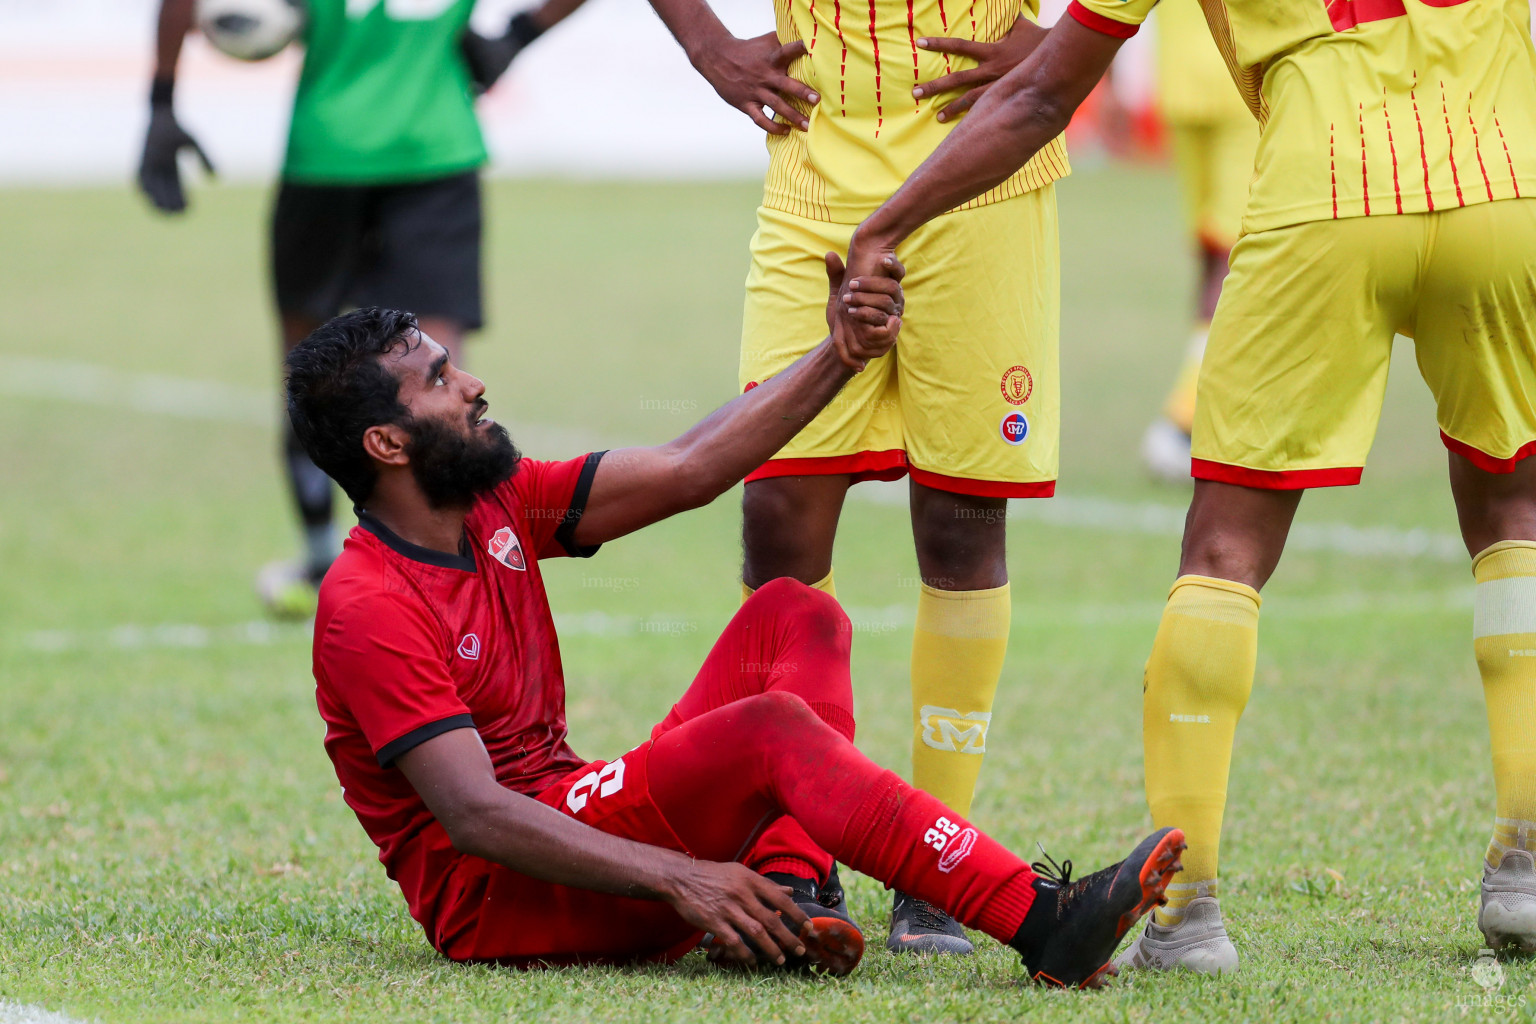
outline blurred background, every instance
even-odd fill
[[[591,177],[691,178],[750,177],[767,167],[761,135],[746,119],[724,106],[700,80],[647,4],[639,0],[591,0],[524,55],[479,106],[495,173]],[[126,181],[136,165],[147,115],[146,93],[152,62],[156,0],[0,0],[0,181],[55,184]],[[292,95],[302,57],[296,47],[268,61],[246,64],[228,59],[194,36],[188,43],[178,77],[178,113],[230,182],[273,179],[280,165]],[[1128,43],[1119,61],[1126,73],[1115,83],[1131,104],[1150,104],[1149,39],[1144,35]],[[737,35],[755,35],[772,29],[772,5],[754,0],[723,0],[713,6]],[[487,32],[500,31],[519,0],[481,0],[473,23]],[[1041,21],[1049,25],[1066,6],[1064,0],[1046,0]]]

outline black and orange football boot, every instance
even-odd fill
[[[798,934],[807,951],[803,956],[786,955],[786,962],[781,965],[770,964],[760,953],[756,966],[718,958],[713,936],[706,936],[701,944],[710,954],[710,960],[724,967],[818,973],[836,977],[846,976],[856,968],[864,952],[864,936],[848,912],[835,866],[827,884],[820,886],[813,880],[781,872],[764,872],[765,877],[790,890],[791,899],[809,919]]]
[[[1145,914],[1166,901],[1165,888],[1182,866],[1179,856],[1186,847],[1183,831],[1164,827],[1142,840],[1125,860],[1073,881],[1071,861],[1034,864],[1036,898],[1010,945],[1020,953],[1028,975],[1038,983],[1061,987],[1098,988],[1116,973],[1110,961],[1122,938]]]

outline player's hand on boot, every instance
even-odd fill
[[[851,368],[862,371],[870,360],[885,355],[894,345],[899,334],[904,310],[904,295],[899,283],[906,271],[893,252],[882,253],[877,260],[866,261],[872,265],[870,272],[855,275],[836,253],[830,252],[824,257],[830,286],[827,319],[834,347],[842,361]]]
[[[749,39],[728,38],[724,42],[711,46],[695,63],[702,75],[728,104],[745,112],[757,125],[770,134],[781,135],[789,133],[791,125],[803,131],[809,128],[809,118],[794,105],[796,101],[808,107],[819,102],[819,95],[807,85],[788,75],[788,67],[807,52],[804,42],[798,40],[782,46],[774,31]],[[783,118],[782,122],[773,119],[773,115]]]
[[[150,121],[138,172],[138,182],[142,190],[158,210],[170,213],[183,211],[187,205],[178,164],[178,155],[184,149],[191,149],[200,160],[208,174],[215,174],[210,160],[197,142],[180,125],[174,115],[168,83],[157,83],[152,96]]]
[[[919,48],[934,52],[969,58],[977,62],[976,67],[952,72],[927,82],[919,83],[913,90],[914,98],[922,98],[959,90],[965,90],[961,96],[944,106],[936,115],[940,122],[949,122],[971,108],[993,82],[1000,78],[1026,59],[1044,38],[1048,31],[1021,15],[1002,39],[991,43],[962,38],[940,37],[919,38],[916,43]]]
[[[667,901],[690,925],[715,937],[712,955],[745,963],[759,963],[759,954],[773,964],[782,964],[786,957],[805,955],[804,945],[796,936],[809,919],[792,901],[788,890],[740,864],[693,860],[689,868],[668,886]]]

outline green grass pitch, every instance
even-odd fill
[[[276,468],[273,320],[265,303],[264,190],[202,189],[183,221],[155,218],[125,189],[10,191],[0,196],[0,439],[0,999],[105,1021],[829,1021],[1530,1019],[1536,1009],[1536,969],[1508,958],[1501,989],[1474,984],[1476,876],[1493,809],[1486,725],[1470,641],[1470,571],[1447,537],[1455,530],[1430,403],[1404,345],[1364,487],[1309,495],[1299,519],[1311,542],[1288,554],[1266,596],[1257,684],[1238,738],[1224,851],[1225,905],[1245,966],[1235,981],[1139,976],[1100,994],[1051,993],[1021,985],[1016,960],[990,941],[969,961],[900,961],[875,948],[847,981],[722,977],[696,955],[673,967],[522,972],[450,965],[431,951],[342,799],[321,747],[304,630],[261,628],[252,571],[296,543]],[[1141,791],[1140,675],[1177,557],[1176,526],[1187,492],[1145,483],[1135,449],[1182,352],[1192,282],[1173,181],[1163,173],[1113,169],[1081,174],[1060,186],[1064,268],[1062,502],[1021,507],[1010,525],[1015,626],[974,817],[1027,856],[1037,841],[1085,869],[1119,856],[1149,825]],[[668,438],[735,391],[735,346],[757,186],[494,183],[488,187],[489,329],[470,351],[496,416],[537,456]],[[668,707],[737,603],[737,493],[547,574],[565,635],[574,745],[591,756],[628,749]],[[907,770],[907,658],[916,576],[902,503],[852,501],[836,561],[840,593],[854,621],[860,745],[883,764]],[[852,880],[854,911],[878,937],[889,904],[878,883]]]

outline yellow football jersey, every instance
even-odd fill
[[[1253,127],[1252,118],[1241,96],[1233,89],[1226,64],[1214,43],[1198,0],[1164,0],[1157,8],[1154,27],[1156,39],[1156,88],[1159,111],[1167,121],[1208,124],[1241,118]],[[1258,129],[1252,128],[1255,139]]]
[[[974,61],[918,49],[917,38],[955,36],[992,42],[1003,37],[1021,13],[1035,19],[1039,0],[775,0],[778,37],[785,43],[803,39],[809,52],[790,68],[790,74],[818,91],[820,102],[809,109],[810,129],[767,138],[771,162],[765,185],[764,206],[813,220],[856,224],[880,205],[936,148],[957,122],[939,123],[935,114],[960,93],[913,99],[912,87],[950,72],[974,66]],[[1003,184],[966,204],[964,208],[984,205],[1034,190],[1069,173],[1064,143],[1057,137]]]
[[[1531,42],[1528,0],[1328,0],[1213,0],[1201,0],[1213,35],[1244,98],[1264,126],[1243,230],[1251,232],[1320,219],[1429,211],[1536,194],[1536,50]],[[1113,35],[1130,36],[1158,0],[1073,0],[1068,12],[1080,22]]]

